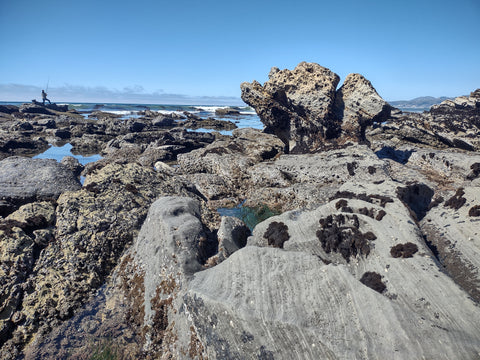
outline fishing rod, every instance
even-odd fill
[[[49,76],[48,78],[45,92],[47,92],[48,94],[49,80]]]

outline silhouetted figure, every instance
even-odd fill
[[[42,95],[43,105],[45,105],[45,103],[46,99],[49,103],[50,104],[51,104],[50,100],[47,97],[47,92],[46,94],[44,90],[42,90]]]

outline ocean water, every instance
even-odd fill
[[[263,125],[256,113],[250,106],[229,106],[195,105],[176,105],[154,104],[116,104],[110,103],[104,104],[82,103],[68,103],[69,109],[73,109],[86,116],[90,114],[94,111],[100,111],[112,113],[118,115],[125,119],[130,118],[140,117],[139,112],[147,110],[167,115],[175,113],[182,115],[186,111],[202,118],[206,118],[210,117],[218,119],[229,120],[233,122],[240,128],[250,127],[257,129],[263,129]],[[219,116],[215,114],[216,109],[232,108],[237,110],[241,113],[239,115],[225,116]],[[212,130],[203,129],[200,131],[211,132]]]
[[[66,156],[71,156],[75,158],[83,165],[85,165],[90,162],[94,162],[103,158],[98,154],[87,155],[83,155],[73,154],[71,151],[72,145],[68,143],[60,146],[50,144],[50,148],[44,152],[33,157],[35,159],[53,159],[59,162]]]

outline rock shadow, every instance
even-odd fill
[[[381,149],[375,152],[375,153],[379,159],[390,159],[402,164],[404,164],[403,165],[407,163],[411,155],[414,151],[412,150],[399,150],[392,147],[386,146]]]
[[[425,216],[430,207],[434,193],[432,189],[426,185],[421,183],[419,183],[397,188],[397,193],[398,197],[403,203],[407,205],[410,210],[414,212],[418,221],[422,220]]]

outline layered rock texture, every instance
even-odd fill
[[[276,135],[285,143],[287,151],[294,153],[310,152],[327,147],[333,144],[342,144],[348,141],[365,142],[365,127],[376,121],[381,122],[387,119],[390,114],[390,106],[377,93],[369,81],[359,74],[350,74],[337,92],[340,77],[328,69],[314,63],[301,62],[294,70],[272,68],[269,76],[269,80],[263,85],[255,81],[251,83],[243,83],[241,87],[243,100],[255,109],[265,126],[265,131]]]
[[[455,148],[470,151],[478,151],[480,148],[480,92],[478,89],[467,96],[462,96],[458,97],[453,100],[446,100],[440,104],[432,106],[430,111],[418,114],[396,112],[388,122],[381,125],[370,133],[372,139],[381,138],[383,143],[387,140],[393,143],[405,142],[413,144],[432,146],[439,148]]]
[[[3,153],[0,171],[0,358],[5,359],[387,359],[477,359],[480,355],[480,163],[479,140],[480,91],[445,102],[421,114],[392,111],[363,76],[350,74],[337,91],[338,76],[317,64],[301,63],[294,71],[273,69],[266,84],[242,84],[242,92],[265,122],[265,130],[235,129],[231,136],[192,133],[180,128],[161,128],[173,123],[165,119],[123,120],[97,113],[97,120],[75,120],[75,114],[35,115],[0,108],[13,133],[32,140],[49,131],[68,130],[71,141],[82,138],[82,147],[100,147],[106,157],[83,168],[84,183],[77,178],[83,167],[69,157],[60,162],[12,156],[37,147],[11,148]],[[219,214],[247,208],[275,215],[248,228],[241,219]]]

